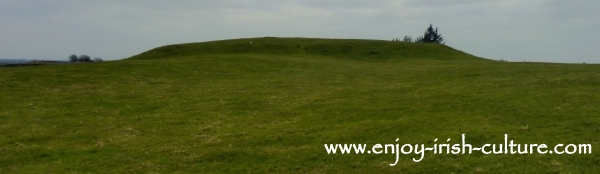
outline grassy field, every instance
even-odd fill
[[[535,153],[526,155],[440,154],[427,153],[419,164],[411,160],[419,155],[401,155],[397,165],[393,166],[395,154],[327,154],[323,144],[345,143],[374,144],[418,144],[433,145],[436,137],[441,144],[451,137],[450,143],[460,143],[461,134],[466,134],[467,142],[475,146],[491,143],[503,143],[504,133],[517,143],[545,143],[552,147],[557,144],[591,144],[595,149],[600,145],[600,65],[501,62],[479,58],[443,45],[364,40],[344,40],[283,38],[254,38],[163,46],[125,60],[86,64],[58,65],[0,69],[0,173],[313,173],[600,173],[600,157],[598,153],[565,155]]]

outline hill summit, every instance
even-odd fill
[[[368,60],[407,59],[420,58],[448,60],[482,59],[468,54],[445,45],[439,44],[414,43],[406,42],[397,42],[378,40],[344,39],[326,39],[304,38],[286,38],[265,37],[261,38],[250,38],[214,41],[195,43],[178,44],[162,46],[128,58],[132,60],[156,59],[180,57],[211,55],[238,54],[300,55],[322,56]]]

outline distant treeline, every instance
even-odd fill
[[[74,54],[73,53],[70,57],[69,55],[69,62],[74,62],[72,63],[79,62],[102,62],[103,60],[99,57],[94,57],[93,60],[90,56],[86,55],[82,55],[78,56]]]

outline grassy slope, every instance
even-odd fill
[[[260,54],[294,56],[300,55],[317,56],[323,56],[339,58],[347,58],[357,60],[380,61],[384,61],[392,58],[397,59],[414,59],[421,58],[447,60],[473,60],[475,57],[447,46],[436,44],[416,44],[400,42],[395,42],[375,40],[353,40],[331,39],[285,38],[275,38],[267,37],[265,38],[255,38],[215,41],[198,43],[169,45],[157,48],[132,57],[130,59],[137,60],[144,59],[142,60],[191,56],[219,55],[228,54]]]
[[[436,155],[428,153],[420,164],[412,162],[413,155],[403,155],[395,168],[389,166],[396,158],[392,155],[327,155],[322,144],[337,143],[395,143],[397,137],[403,143],[433,145],[432,140],[452,138],[451,143],[458,143],[463,132],[470,144],[501,143],[505,132],[517,143],[590,143],[597,149],[599,142],[600,66],[534,63],[508,63],[482,60],[444,46],[380,41],[299,39],[283,39],[267,38],[234,40],[162,47],[122,61],[88,64],[11,68],[0,68],[0,166],[0,173],[63,173],[67,172],[140,173],[180,171],[194,173],[379,173],[383,172],[436,173],[506,172],[511,173],[595,173],[599,171],[600,157],[595,153],[591,155]],[[247,48],[252,40],[255,50]]]

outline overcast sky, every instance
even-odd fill
[[[0,58],[16,58],[66,60],[70,54],[84,54],[109,60],[123,59],[156,47],[170,44],[241,38],[270,36],[283,37],[348,38],[389,40],[407,35],[415,37],[422,35],[429,24],[433,24],[445,38],[447,45],[474,55],[496,60],[579,63],[600,63],[600,0],[447,0],[268,0],[179,0],[175,1],[159,0],[10,0],[0,0]]]

